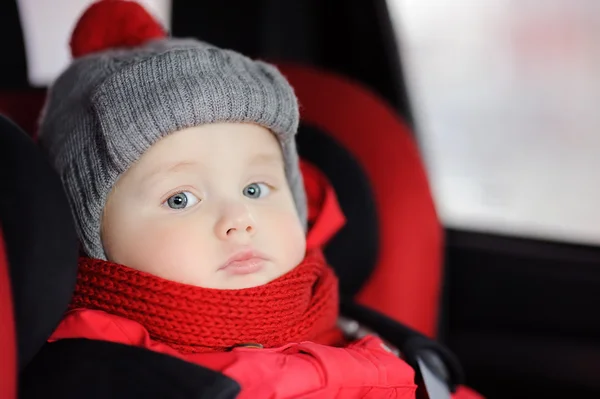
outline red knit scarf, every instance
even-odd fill
[[[338,311],[338,294],[337,279],[319,251],[310,251],[302,263],[283,276],[265,285],[241,290],[223,290],[202,288],[170,281],[114,263],[86,258],[80,258],[76,289],[70,307],[102,310],[138,322],[148,330],[152,338],[168,345],[183,353],[189,353],[227,350],[240,344],[257,343],[267,348],[280,346],[287,343],[308,340],[319,342],[320,337],[326,337],[335,327]]]

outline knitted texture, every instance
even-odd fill
[[[233,51],[221,49],[194,39],[156,38],[160,32],[137,3],[112,0],[104,0],[92,5],[76,26],[71,43],[74,54],[80,54],[58,78],[49,90],[39,129],[40,144],[61,177],[75,218],[78,234],[87,256],[106,260],[101,240],[101,217],[108,195],[118,178],[155,143],[165,136],[187,128],[221,122],[257,124],[270,130],[279,141],[284,159],[286,175],[301,223],[306,224],[306,203],[295,140],[299,119],[298,104],[292,87],[274,66],[250,59]],[[122,11],[131,18],[123,18]]]
[[[268,348],[281,346],[288,343],[308,340],[318,342],[320,338],[329,340],[335,327],[338,313],[338,290],[337,279],[332,270],[326,264],[320,251],[314,250],[309,252],[303,262],[285,275],[265,285],[241,290],[227,290],[209,289],[173,282],[117,264],[95,259],[85,258],[80,259],[76,289],[70,308],[84,308],[100,310],[138,322],[148,330],[152,338],[168,345],[182,353],[224,351],[243,343],[258,343]]]

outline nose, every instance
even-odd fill
[[[254,235],[256,230],[256,224],[252,214],[246,206],[239,204],[234,205],[229,205],[224,207],[220,218],[216,224],[216,234],[220,239],[225,240],[231,239],[235,237],[250,237]]]

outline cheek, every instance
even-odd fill
[[[304,258],[306,249],[306,239],[304,231],[296,213],[295,208],[294,209],[273,213],[269,215],[267,225],[264,227],[268,242],[272,243],[272,249],[278,258],[278,264],[280,264],[284,273],[296,267]]]
[[[213,264],[212,254],[206,251],[210,238],[202,236],[202,232],[197,228],[191,229],[185,219],[174,222],[164,223],[151,220],[147,221],[141,220],[135,222],[127,223],[127,228],[122,230],[121,238],[113,244],[109,251],[112,261],[170,280],[186,284],[203,285],[203,281],[210,277],[210,268],[201,266]]]

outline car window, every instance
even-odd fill
[[[440,215],[447,227],[578,242],[600,244],[600,24],[600,0],[387,0],[403,60],[410,99],[414,107],[417,131]]]

